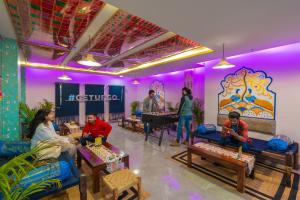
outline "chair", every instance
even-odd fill
[[[112,193],[113,191],[113,198],[114,200],[118,200],[118,198],[119,194],[120,194],[131,187],[135,185],[137,185],[138,189],[138,199],[141,199],[141,177],[138,177],[134,174],[128,169],[124,169],[115,172],[104,177],[103,180],[104,185],[108,186],[109,189]]]

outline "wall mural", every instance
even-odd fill
[[[151,89],[155,91],[155,97],[158,103],[160,109],[163,110],[165,109],[165,93],[164,86],[162,82],[155,80],[157,81],[152,82],[150,86],[150,90]]]
[[[269,87],[272,83],[273,79],[266,74],[265,72],[261,71],[256,71],[252,69],[246,68],[241,68],[235,72],[226,76],[221,82],[222,92],[218,94],[218,114],[227,114],[231,111],[237,111],[241,113],[241,116],[246,117],[264,119],[268,119],[275,120],[276,108],[276,93],[270,90]]]
[[[184,87],[186,87],[192,90],[193,90],[193,71],[186,71],[184,74]]]

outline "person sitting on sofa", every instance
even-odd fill
[[[108,123],[99,119],[96,114],[89,114],[87,118],[88,120],[83,130],[83,134],[80,140],[81,145],[85,146],[87,141],[91,142],[95,142],[95,138],[100,136],[104,137],[102,139],[102,142],[106,142],[107,138],[110,133],[112,129],[112,126]]]
[[[223,145],[227,145],[230,143],[236,146],[242,146],[243,151],[249,151],[249,142],[251,142],[249,138],[248,137],[248,124],[242,120],[240,119],[240,115],[238,112],[234,111],[229,113],[228,118],[224,123],[221,134],[222,136],[220,141],[219,144]]]
[[[56,133],[53,126],[52,121],[54,120],[54,116],[55,116],[53,111],[46,109],[41,109],[36,113],[34,118],[30,124],[30,132],[29,137],[31,140],[31,148],[33,148],[38,145],[39,142],[48,141],[46,142],[51,142],[59,144],[60,147],[61,145],[61,150],[62,152],[67,151],[70,155],[70,156],[74,157],[76,152],[76,147],[73,143],[73,140],[70,138],[61,136]]]

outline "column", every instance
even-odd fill
[[[20,140],[19,125],[19,97],[18,90],[19,92],[18,75],[18,47],[16,41],[12,39],[3,39],[0,43],[0,64],[2,80],[1,81],[3,98],[0,102],[0,129],[1,127],[0,138],[2,140]]]

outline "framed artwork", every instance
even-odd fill
[[[264,119],[275,120],[276,114],[276,93],[269,88],[273,81],[273,79],[267,75],[264,71],[257,71],[244,67],[231,74],[227,74],[221,82],[222,91],[218,95],[218,114],[225,115],[232,111],[237,111],[244,117]]]
[[[161,110],[164,110],[165,108],[165,95],[164,84],[161,82],[157,80],[151,83],[150,88],[151,89],[155,91],[155,97]]]

